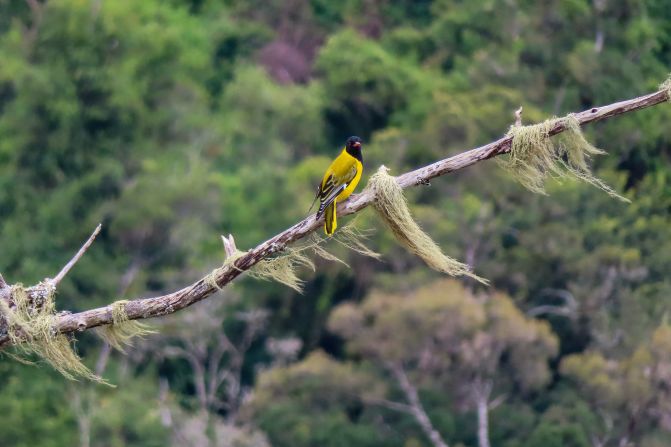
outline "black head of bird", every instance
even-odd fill
[[[359,137],[355,136],[350,136],[346,141],[346,151],[351,155],[360,161],[362,161],[362,154],[361,150],[362,146],[362,141]]]

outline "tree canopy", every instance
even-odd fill
[[[57,272],[99,221],[104,226],[94,245],[58,287],[56,309],[76,312],[117,300],[170,292],[208,273],[225,258],[219,235],[233,233],[239,249],[247,249],[304,217],[322,173],[350,134],[364,138],[364,182],[383,163],[394,175],[496,139],[508,131],[521,104],[524,125],[650,92],[667,78],[671,65],[671,24],[668,1],[462,1],[184,0],[158,1],[0,0],[0,271],[8,282],[33,284]],[[547,196],[529,193],[492,160],[406,193],[413,215],[445,252],[471,265],[490,285],[446,279],[400,248],[372,211],[361,212],[354,224],[369,234],[366,244],[383,255],[378,262],[332,241],[325,246],[345,263],[316,259],[317,271],[299,271],[306,282],[303,295],[276,283],[243,278],[210,300],[151,324],[158,334],[147,336],[124,354],[113,351],[91,332],[80,335],[76,347],[88,366],[118,387],[67,381],[56,372],[12,361],[7,350],[0,360],[0,444],[11,446],[224,445],[247,446],[434,446],[431,429],[449,445],[482,446],[480,409],[487,407],[488,439],[495,446],[662,446],[671,442],[668,402],[670,339],[667,315],[671,309],[671,181],[671,106],[661,105],[585,128],[586,140],[609,153],[590,162],[596,175],[632,202],[626,205],[579,181],[548,181]]]

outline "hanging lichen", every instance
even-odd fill
[[[354,221],[341,229],[336,235],[335,240],[342,245],[353,251],[365,256],[377,259],[381,258],[381,254],[374,251],[365,245],[364,241],[368,238],[368,234],[366,231],[370,232],[370,230],[362,230],[358,228]]]
[[[309,249],[317,256],[325,260],[333,262],[337,262],[349,267],[349,265],[343,260],[337,256],[327,250],[323,246],[327,240],[313,233],[310,238]],[[343,230],[348,227],[343,227],[336,235],[331,237],[330,239],[338,240],[337,238]]]
[[[134,320],[129,320],[125,308],[128,300],[119,300],[111,304],[112,312],[112,324],[106,325],[98,329],[98,334],[112,347],[122,352],[125,352],[125,347],[130,346],[133,338],[150,334],[155,332],[146,325]]]
[[[300,279],[297,272],[299,268],[304,267],[315,271],[315,265],[308,255],[310,253],[329,261],[339,262],[347,266],[347,263],[323,247],[329,240],[334,240],[354,251],[363,255],[378,258],[380,255],[367,247],[364,242],[367,237],[366,232],[356,228],[355,221],[341,228],[335,236],[327,239],[319,237],[315,234],[311,235],[308,243],[296,247],[286,248],[276,255],[261,260],[245,272],[252,278],[279,282],[301,293],[303,289],[304,280]],[[228,255],[223,265],[215,269],[203,279],[211,288],[221,290],[221,288],[217,283],[217,279],[223,270],[231,266],[236,269],[234,262],[247,253],[239,250],[234,247],[231,254]]]
[[[55,320],[54,287],[48,283],[41,283],[35,288],[38,292],[33,303],[29,298],[26,289],[20,284],[12,286],[10,298],[14,305],[12,309],[6,300],[0,300],[0,310],[7,324],[9,337],[17,352],[17,357],[23,359],[27,356],[35,355],[42,359],[67,378],[73,380],[84,378],[110,385],[103,379],[96,375],[83,364],[79,356],[74,352],[70,340],[63,334],[56,332],[53,326]]]
[[[298,277],[296,271],[299,266],[305,266],[314,270],[315,266],[310,259],[298,250],[288,248],[287,252],[273,257],[260,260],[257,264],[247,271],[250,276],[258,279],[269,280],[273,280],[288,286],[301,293],[304,281]],[[203,279],[205,283],[214,289],[221,290],[221,287],[217,283],[217,277],[221,274],[223,270],[231,266],[235,269],[234,261],[247,253],[237,250],[232,255],[228,256],[223,265],[215,269]]]
[[[670,73],[668,78],[661,84],[660,83],[659,89],[662,90],[666,91],[668,101],[671,101],[671,73]]]
[[[402,189],[394,177],[388,174],[388,169],[383,166],[369,179],[369,186],[375,194],[374,206],[380,216],[393,233],[399,243],[405,247],[411,252],[421,258],[427,265],[435,270],[454,276],[467,276],[487,285],[487,280],[472,273],[469,266],[454,259],[444,254],[438,245],[420,227],[413,218],[408,207],[407,202]]]
[[[250,276],[254,278],[275,281],[285,285],[301,293],[304,281],[297,276],[297,269],[300,267],[306,267],[314,271],[316,267],[309,257],[304,254],[302,250],[287,248],[284,253],[273,257],[264,259],[260,261],[252,268],[248,272]]]
[[[538,124],[526,126],[512,126],[507,134],[513,137],[510,153],[507,158],[502,159],[501,164],[524,186],[531,191],[542,194],[546,194],[545,183],[548,177],[559,179],[571,176],[588,183],[606,192],[613,197],[626,202],[630,201],[621,196],[591,172],[588,162],[593,155],[605,154],[604,152],[590,144],[584,137],[578,119],[571,114],[565,117],[550,119]],[[566,130],[555,137],[550,138],[550,132],[557,124],[562,124]]]
[[[341,263],[347,266],[347,263],[325,249],[324,245],[330,240],[334,240],[349,249],[365,256],[377,258],[381,256],[366,246],[364,242],[367,237],[364,231],[357,228],[355,220],[339,230],[334,236],[327,239],[313,235],[308,243],[294,248],[288,248],[280,255],[262,260],[249,270],[249,275],[256,278],[276,281],[286,285],[301,293],[304,282],[297,275],[297,268],[306,267],[314,271],[316,267],[307,254],[311,253],[324,259]]]

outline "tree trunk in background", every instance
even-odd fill
[[[488,434],[488,405],[486,399],[479,399],[477,403],[478,423],[478,437],[479,447],[490,447],[489,439]]]
[[[448,444],[443,440],[441,435],[433,426],[428,416],[422,406],[416,389],[409,380],[402,366],[398,364],[389,364],[388,367],[394,376],[410,405],[410,411],[426,435],[431,441],[434,447],[448,447]]]
[[[90,414],[84,407],[90,403],[88,402],[83,402],[89,400],[89,390],[86,390],[82,393],[77,390],[74,395],[76,410],[75,412],[77,421],[79,436],[79,447],[90,447],[91,419]]]
[[[489,431],[488,414],[489,408],[488,403],[492,388],[492,381],[484,381],[477,379],[473,385],[473,396],[476,405],[478,420],[478,441],[479,447],[490,447],[489,436]]]

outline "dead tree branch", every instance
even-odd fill
[[[53,287],[55,288],[84,254],[92,244],[102,228],[102,224],[98,224],[98,225],[88,239],[74,256],[61,270],[51,281]]]
[[[247,252],[232,263],[218,270],[214,279],[217,287],[205,277],[182,289],[166,295],[132,300],[126,304],[125,311],[130,320],[143,319],[162,316],[176,312],[208,297],[246,271],[262,260],[286,248],[289,244],[305,237],[322,226],[323,219],[317,219],[312,215]],[[512,137],[506,136],[496,141],[442,160],[399,176],[396,181],[403,188],[428,184],[429,180],[509,152],[511,147]],[[581,125],[587,124],[656,105],[668,100],[667,91],[661,90],[654,93],[621,102],[593,108],[574,115]],[[58,316],[54,328],[59,333],[71,333],[113,323],[112,305],[102,307],[73,314]],[[338,216],[344,216],[355,213],[372,204],[374,200],[373,192],[367,189],[338,205]],[[567,130],[560,119],[550,131],[551,136]],[[9,344],[9,337],[5,334],[0,336],[0,347]]]
[[[365,404],[377,406],[400,412],[407,414],[412,414],[412,409],[410,405],[405,404],[380,398],[372,397],[363,397],[362,400]]]

